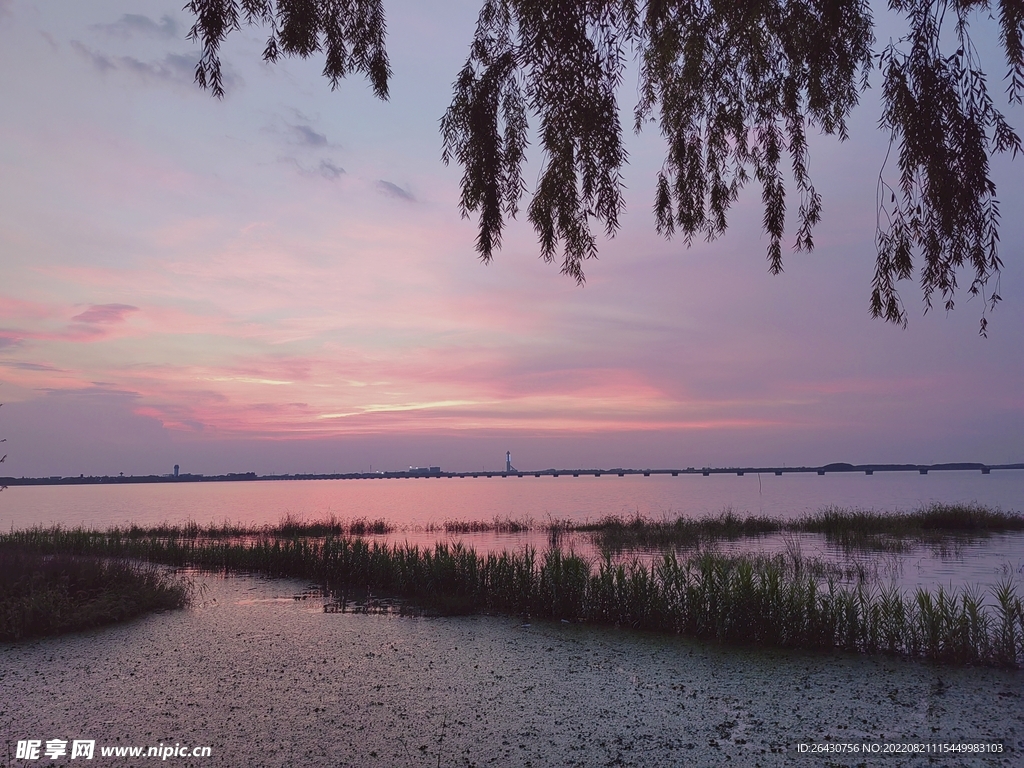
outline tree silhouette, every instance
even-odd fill
[[[987,332],[986,311],[999,301],[998,202],[989,164],[992,153],[1019,153],[1022,142],[994,104],[970,29],[974,21],[996,23],[1006,64],[1008,101],[1020,104],[1024,88],[1024,0],[889,0],[889,7],[906,18],[907,34],[876,51],[870,3],[856,0],[484,0],[467,61],[455,80],[453,99],[441,122],[444,163],[454,160],[463,167],[461,211],[478,217],[477,251],[486,263],[500,247],[505,219],[516,216],[526,187],[521,174],[534,118],[543,167],[526,211],[547,261],[561,257],[562,273],[584,282],[583,261],[598,254],[592,224],[613,235],[623,208],[621,167],[626,163],[618,96],[630,51],[640,63],[639,99],[632,116],[635,131],[655,121],[668,145],[655,186],[654,209],[657,230],[669,238],[678,231],[689,245],[698,234],[710,240],[726,231],[728,210],[751,177],[761,185],[770,272],[782,272],[788,183],[798,195],[794,249],[809,252],[822,204],[808,171],[808,129],[847,139],[847,119],[876,64],[883,76],[881,126],[889,131],[897,173],[890,179],[888,155],[880,172],[877,191],[876,267],[869,304],[871,315],[905,326],[908,316],[896,283],[913,277],[917,261],[926,311],[937,293],[946,309],[952,309],[962,268],[972,273],[968,293],[983,297],[980,333]],[[325,53],[324,73],[334,87],[350,72],[364,72],[378,97],[386,99],[389,73],[382,0],[192,0],[188,7],[196,18],[190,37],[203,45],[195,81],[223,96],[218,45],[244,22],[270,28],[264,59]]]

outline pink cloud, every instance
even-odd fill
[[[59,310],[51,303],[44,303],[36,301],[28,301],[23,299],[0,295],[0,317],[9,318],[21,318],[37,320],[44,320],[57,316]]]
[[[19,332],[11,330],[0,330],[0,349],[6,349],[16,347],[20,345],[23,339],[23,335]]]
[[[115,324],[123,322],[129,314],[139,311],[138,307],[130,305],[113,303],[100,305],[91,305],[89,309],[73,317],[72,321],[91,324]]]

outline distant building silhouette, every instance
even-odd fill
[[[506,457],[505,472],[518,472],[512,465],[511,460],[511,455],[510,451],[506,451]]]
[[[422,467],[416,467],[410,466],[406,475],[413,477],[433,477],[440,476],[441,472],[441,468],[438,466]]]
[[[175,463],[173,471],[174,478],[179,476],[179,465]]]

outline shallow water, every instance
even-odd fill
[[[1003,755],[940,760],[943,765],[1019,765],[1024,749],[1024,672],[946,668],[894,659],[706,647],[680,638],[503,617],[425,618],[324,613],[316,600],[294,600],[306,586],[301,581],[205,578],[208,588],[199,606],[82,634],[0,647],[0,734],[5,739],[94,739],[97,743],[96,765],[149,764],[98,755],[100,745],[210,745],[209,759],[167,759],[166,765],[224,766],[365,765],[397,766],[546,765],[821,765],[825,760],[797,753],[799,742],[903,743],[1002,742]],[[922,764],[923,760],[893,755],[868,761],[889,767]],[[864,758],[832,757],[835,765],[863,764]],[[81,761],[45,760],[46,765],[76,765]]]
[[[1006,581],[1015,585],[1019,594],[1024,595],[1024,533],[995,533],[969,539],[951,540],[943,545],[919,544],[909,551],[897,554],[867,551],[849,551],[827,543],[823,537],[813,534],[781,534],[761,538],[754,544],[747,542],[724,542],[717,547],[724,552],[740,553],[753,550],[767,553],[789,555],[794,551],[804,558],[816,558],[848,568],[859,567],[868,577],[868,583],[883,586],[893,583],[909,593],[920,587],[934,592],[938,587],[955,588],[973,586],[989,589]]]

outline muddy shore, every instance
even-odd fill
[[[132,759],[99,756],[100,745],[210,745],[211,758],[167,758],[168,765],[226,766],[717,765],[1019,765],[1024,755],[1024,671],[943,667],[888,658],[716,648],[679,638],[506,617],[415,618],[390,615],[324,614],[319,600],[294,600],[305,585],[294,581],[203,577],[208,589],[195,607],[86,633],[0,647],[0,735],[13,746],[22,739],[95,739],[98,748],[93,765],[132,765]],[[929,756],[799,753],[799,744],[1003,743],[1003,754]],[[78,765],[81,760],[44,760],[47,765]]]

